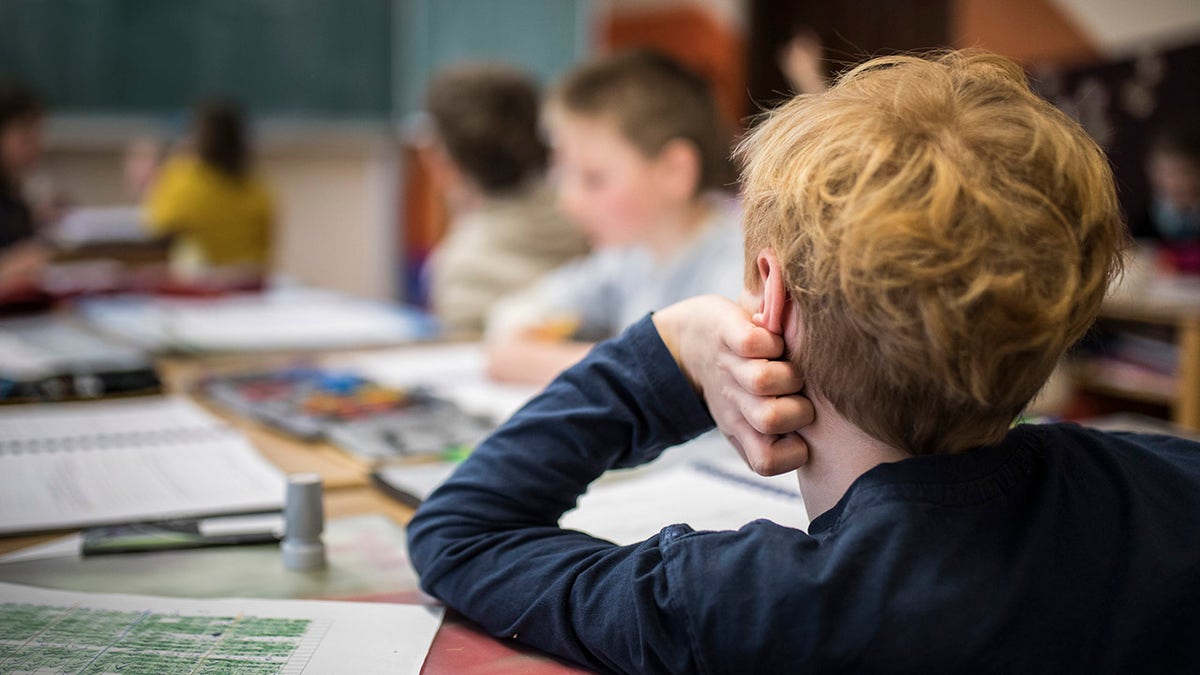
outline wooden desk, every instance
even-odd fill
[[[369,483],[369,467],[328,443],[306,443],[287,437],[251,420],[234,415],[210,403],[202,397],[190,397],[197,403],[246,435],[254,447],[267,459],[286,473],[309,472],[319,474],[324,481],[326,513],[329,518],[382,512],[399,525],[406,524],[412,514],[412,509],[378,492]],[[206,374],[223,370],[242,370],[296,362],[296,355],[225,356],[208,359],[162,358],[157,362],[167,393],[188,395],[194,391],[196,382]],[[0,554],[11,552],[61,537],[64,532],[0,538]]]
[[[327,493],[343,488],[368,486],[369,467],[328,443],[306,443],[289,437],[249,419],[229,413],[221,407],[212,405],[206,398],[193,396],[193,400],[210,412],[244,433],[259,452],[286,473],[311,472],[321,476]],[[202,378],[212,373],[267,369],[296,362],[296,355],[228,356],[198,359],[178,358],[160,358],[158,365],[166,390],[170,393],[191,395]]]
[[[368,467],[328,444],[307,444],[276,433],[252,421],[236,417],[197,398],[197,402],[247,435],[254,446],[273,463],[285,471],[307,471],[321,474],[325,483],[325,511],[328,520],[357,515],[381,514],[398,525],[406,524],[412,516],[412,509],[382,494],[370,484]],[[532,673],[544,675],[567,675],[585,672],[517,643],[492,639],[476,625],[451,611],[434,641],[422,671],[424,675],[461,675],[507,673]],[[294,355],[266,355],[194,359],[164,358],[159,364],[168,392],[185,394],[194,390],[195,383],[207,373],[250,368],[267,368],[296,361]],[[341,596],[337,599],[379,602],[413,602],[416,596],[415,581],[411,581],[412,589],[398,592],[369,593],[357,596]],[[0,554],[17,550],[64,536],[60,533],[0,539]],[[123,579],[130,577],[122,565],[116,574]],[[44,568],[38,567],[34,576],[45,576]],[[160,561],[149,564],[160,567],[164,564]],[[183,556],[193,552],[174,552]]]

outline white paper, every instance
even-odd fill
[[[267,514],[247,514],[230,516],[207,518],[197,521],[197,528],[200,535],[208,537],[248,535],[269,532],[283,536],[285,524],[283,515],[279,513],[269,513]]]
[[[425,387],[433,393],[458,405],[469,414],[483,416],[498,423],[504,421],[538,393],[539,389],[530,386],[503,384],[490,380],[486,374],[486,361],[483,345],[479,343],[412,347],[370,353],[339,360],[337,364],[352,370],[382,385],[397,388]]]
[[[30,379],[75,371],[92,371],[149,368],[151,364],[141,352],[128,346],[104,339],[68,321],[53,317],[35,317],[0,321],[0,374],[11,379]]]
[[[68,658],[96,665],[107,671],[123,667],[138,672],[196,672],[201,666],[233,668],[238,662],[263,668],[254,672],[303,673],[419,673],[440,624],[444,610],[429,606],[376,603],[241,599],[195,600],[144,596],[57,591],[0,583],[0,602],[24,605],[6,621],[12,633],[0,636],[0,644],[15,651],[0,657],[0,670],[7,672],[46,669],[57,673],[53,658]],[[199,624],[206,627],[205,631],[186,630]],[[284,625],[263,619],[291,620]],[[100,614],[105,610],[122,614]]]
[[[563,528],[579,530],[623,545],[640,542],[659,532],[665,526],[680,523],[687,524],[697,530],[734,530],[757,519],[764,518],[782,525],[805,529],[809,522],[794,474],[766,478],[755,474],[737,459],[666,463],[628,472],[611,473],[594,484],[580,500],[578,507],[564,515],[560,523]],[[376,473],[394,488],[424,500],[453,473],[456,464],[434,463],[424,465],[383,467]],[[671,451],[686,455],[686,447]]]
[[[224,429],[228,426],[189,400],[179,397],[138,397],[126,399],[7,406],[0,408],[0,451],[19,442],[74,438],[92,438],[108,434],[139,435],[163,434],[170,432]]]
[[[0,533],[6,534],[145,520],[276,509],[283,505],[284,475],[259,455],[242,436],[186,400],[149,398],[112,401],[21,406],[0,410]]]
[[[422,338],[427,329],[419,317],[398,307],[328,291],[299,288],[282,288],[266,292],[197,299],[130,297],[87,301],[80,306],[83,316],[99,329],[149,349],[170,349],[190,351],[242,351],[347,348],[393,344]]]
[[[75,208],[68,212],[53,229],[51,235],[56,242],[67,248],[93,244],[150,241],[153,237],[142,223],[142,209],[137,206],[111,206],[101,207]]]
[[[383,466],[375,472],[382,480],[395,489],[423,501],[431,495],[435,489],[447,480],[457,467],[458,463],[444,462],[435,463],[397,466]]]
[[[670,524],[686,524],[697,530],[734,530],[757,519],[767,519],[781,525],[803,529],[809,524],[794,473],[770,478],[759,476],[734,459],[726,462],[700,462],[657,468],[619,479],[596,482],[580,500],[578,508],[564,515],[560,522],[562,528],[575,529],[624,545],[643,541]]]

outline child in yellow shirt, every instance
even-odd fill
[[[269,263],[274,209],[271,196],[262,180],[254,174],[242,116],[234,105],[222,100],[199,106],[196,113],[192,153],[177,156],[168,161],[147,199],[145,213],[148,228],[155,233],[174,237],[171,258],[172,270],[188,277],[218,268],[237,268],[261,272]]]

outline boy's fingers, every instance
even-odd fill
[[[724,397],[733,404],[740,416],[757,432],[763,434],[784,434],[797,431],[812,423],[815,414],[811,402],[805,397],[798,395],[759,397],[750,394],[733,385],[723,392]]]
[[[746,392],[758,396],[781,396],[794,394],[804,389],[804,379],[795,365],[787,361],[770,361],[758,359],[750,360],[729,356],[723,362],[733,378]]]
[[[759,434],[750,430],[734,435],[726,436],[738,451],[751,470],[760,475],[769,476],[777,475],[793,471],[806,463],[808,458],[808,447],[804,439],[795,433],[775,436]]]
[[[797,431],[811,424],[814,419],[814,410],[810,401],[802,396],[794,395],[762,399],[749,410],[745,411],[747,420],[758,432],[765,434],[785,434]]]
[[[784,346],[782,337],[747,321],[730,321],[725,324],[721,337],[724,345],[735,355],[743,358],[758,359],[774,359],[782,355]]]

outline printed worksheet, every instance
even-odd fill
[[[161,675],[200,673],[234,673],[250,675],[298,675],[302,673],[419,673],[442,618],[442,608],[416,605],[314,601],[234,599],[202,600],[58,591],[0,583],[0,672],[61,673],[153,673]]]

